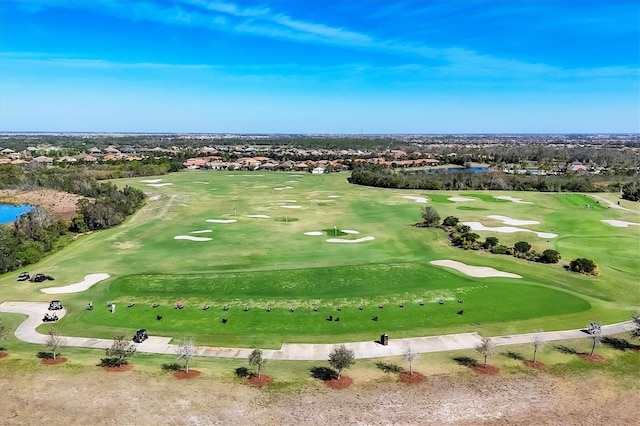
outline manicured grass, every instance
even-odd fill
[[[117,228],[85,236],[29,270],[56,276],[56,282],[16,283],[14,273],[0,278],[0,300],[51,300],[40,288],[77,282],[90,273],[107,272],[113,277],[83,293],[59,295],[70,312],[57,326],[64,334],[103,337],[147,327],[152,334],[179,338],[190,333],[200,345],[278,347],[285,342],[333,342],[376,339],[382,331],[401,337],[468,331],[497,334],[582,327],[590,321],[611,322],[627,319],[631,310],[640,303],[637,287],[640,265],[637,255],[640,227],[616,228],[599,221],[606,218],[640,222],[638,213],[611,209],[585,195],[506,192],[430,192],[360,187],[346,183],[347,174],[320,175],[281,173],[184,172],[160,177],[172,186],[150,187],[136,179],[116,180],[116,184],[140,187],[152,197],[141,211]],[[405,199],[405,195],[427,196],[442,218],[452,215],[463,221],[479,221],[488,226],[503,226],[502,222],[488,219],[489,214],[541,222],[524,228],[559,234],[555,239],[542,239],[531,233],[500,234],[489,231],[478,232],[482,237],[495,236],[506,246],[525,239],[539,252],[549,248],[559,250],[565,263],[576,257],[594,258],[603,273],[597,278],[567,272],[561,266],[539,264],[510,257],[450,247],[443,230],[414,227],[424,204]],[[471,278],[453,270],[429,265],[430,260],[448,259],[520,274],[523,279]],[[351,244],[325,242],[336,235],[353,241],[370,235],[374,240]],[[533,203],[525,205],[493,198],[497,195],[509,195]],[[212,240],[200,242],[173,239],[179,235],[206,237]],[[449,202],[451,196],[465,196],[477,200],[463,203]],[[107,301],[117,302],[117,312],[111,315],[105,307]],[[179,311],[172,308],[176,300],[184,301],[186,308]],[[90,312],[84,309],[90,299],[97,308]],[[340,317],[340,321],[325,321],[329,315]],[[311,231],[323,232],[320,236],[304,235]],[[233,223],[206,222],[233,219]],[[436,303],[441,297],[447,301],[443,306]],[[301,206],[293,210],[282,206]]]

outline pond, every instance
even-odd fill
[[[18,205],[0,204],[0,224],[4,224],[13,222],[21,215],[33,209],[33,206],[27,205]]]

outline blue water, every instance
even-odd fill
[[[467,168],[450,168],[428,169],[420,171],[426,173],[457,173],[461,172],[470,173],[485,173],[489,171],[489,167],[471,167]]]
[[[12,205],[0,204],[0,224],[4,224],[8,223],[13,222],[21,215],[31,210],[32,210],[33,206],[27,205],[22,205],[18,206]]]

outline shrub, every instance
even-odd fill
[[[458,224],[459,220],[457,217],[449,216],[445,218],[442,223],[445,226],[450,227],[454,227]]]
[[[561,259],[560,253],[558,251],[550,249],[546,249],[548,250],[544,250],[542,254],[537,258],[539,262],[551,264],[556,263]]]
[[[570,271],[577,272],[586,274],[590,274],[596,276],[599,274],[599,269],[597,264],[593,260],[585,258],[575,258],[570,263]]]
[[[513,249],[503,245],[497,245],[491,249],[494,254],[503,254],[512,255],[513,253]]]
[[[528,242],[524,241],[520,241],[514,244],[514,250],[519,253],[526,253],[531,249],[531,245]]]

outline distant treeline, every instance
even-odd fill
[[[507,174],[501,172],[473,173],[460,172],[456,173],[423,173],[396,171],[384,166],[376,165],[363,165],[353,170],[349,181],[354,184],[387,188],[433,190],[499,190],[522,191],[561,192],[586,192],[619,191],[624,182],[612,182],[612,176],[582,175],[571,174],[547,176],[539,176]],[[616,176],[616,179],[625,179],[625,177]],[[627,182],[633,178],[627,177]]]

